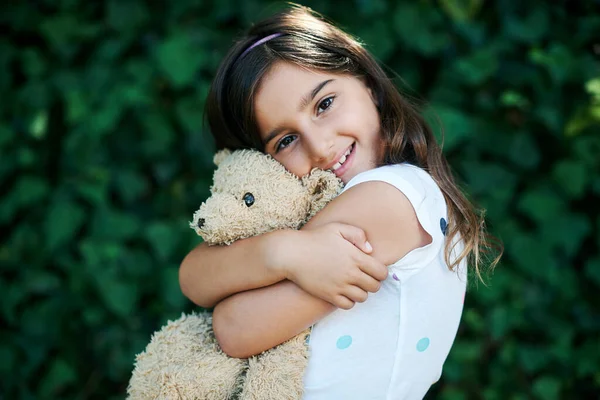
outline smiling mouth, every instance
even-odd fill
[[[350,154],[351,154],[354,149],[356,143],[353,143],[347,150],[340,158],[331,168],[330,170],[334,172],[338,171],[344,164],[347,160]]]

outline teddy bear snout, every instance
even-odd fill
[[[203,218],[199,218],[197,223],[197,227],[198,229],[202,229],[202,228],[205,223],[205,219]]]

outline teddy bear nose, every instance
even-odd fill
[[[197,227],[200,229],[202,228],[205,222],[205,219],[201,218],[199,218],[197,223]]]

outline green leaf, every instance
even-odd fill
[[[67,105],[66,118],[69,124],[75,124],[89,118],[91,112],[90,108],[88,104],[88,99],[86,95],[80,90],[69,90],[64,93]]]
[[[133,58],[128,61],[125,66],[125,70],[127,74],[128,79],[130,79],[140,86],[140,87],[147,88],[154,83],[155,75],[156,71],[153,67],[153,65],[148,63],[147,60],[140,58]],[[152,97],[156,97],[156,93],[151,93]]]
[[[550,75],[556,82],[561,83],[569,77],[573,71],[574,65],[574,58],[569,49],[562,44],[553,43],[547,51],[537,48],[532,49],[529,54],[530,59],[533,63],[544,67],[548,71]]]
[[[150,185],[147,178],[137,171],[130,169],[122,169],[115,177],[115,182],[119,194],[125,204],[133,203],[149,192],[150,188]]]
[[[52,272],[48,271],[40,270],[35,271],[29,271],[26,275],[26,282],[24,286],[26,289],[26,291],[32,294],[48,294],[55,290],[59,289],[62,282],[58,275]]]
[[[84,199],[95,205],[103,204],[107,196],[107,192],[108,186],[106,183],[102,182],[93,183],[89,182],[83,182],[78,184],[76,189],[80,196]]]
[[[600,257],[596,256],[596,257],[587,261],[584,268],[585,274],[587,278],[594,282],[600,287]]]
[[[165,261],[169,259],[173,252],[177,244],[178,236],[178,232],[173,227],[173,226],[164,222],[153,222],[144,230],[144,234],[150,243],[153,251],[161,261]]]
[[[40,27],[41,31],[46,39],[54,46],[58,48],[61,48],[66,45],[69,40],[77,31],[78,24],[77,17],[73,14],[55,14],[44,19]]]
[[[42,113],[46,113],[50,106],[53,98],[50,87],[45,80],[33,79],[28,81],[21,87],[17,93],[17,97],[13,100],[20,104],[22,104],[26,110],[29,110],[31,121],[29,127],[29,131],[33,134],[34,127]],[[40,122],[46,123],[45,121],[41,120]]]
[[[532,135],[526,132],[518,132],[514,137],[508,152],[511,161],[517,165],[524,168],[531,169],[535,168],[539,165],[541,158],[539,147],[532,137]]]
[[[528,43],[534,43],[540,41],[549,31],[549,22],[548,11],[542,7],[535,7],[522,18],[517,18],[516,15],[511,15],[506,18],[506,32],[515,39]]]
[[[498,340],[502,338],[509,331],[510,325],[510,316],[509,312],[506,308],[501,306],[498,306],[491,310],[489,324],[491,335],[494,340]]]
[[[591,106],[587,106],[585,107],[579,107],[570,118],[565,125],[564,132],[567,137],[572,137],[578,135],[582,132],[594,126],[600,126],[600,116],[595,116],[593,112],[596,108]]]
[[[13,130],[9,129],[7,125],[0,123],[0,149],[1,149],[8,146],[14,138],[15,137],[14,132]]]
[[[535,380],[533,384],[532,391],[538,399],[549,400],[560,399],[560,392],[562,384],[556,377],[552,376],[544,376]]]
[[[4,293],[2,302],[0,302],[0,309],[3,320],[10,324],[16,324],[22,313],[20,305],[25,301],[29,294],[27,291],[23,290],[22,286],[18,286],[14,284],[10,285],[0,281],[0,289],[3,289],[2,293]]]
[[[499,68],[498,55],[493,47],[489,47],[484,49],[476,51],[469,55],[458,60],[453,67],[460,76],[461,81],[465,82],[472,85],[480,85],[487,79],[493,76]]]
[[[106,239],[119,241],[129,239],[135,237],[141,228],[141,224],[139,220],[136,216],[115,210],[105,208],[97,210],[92,220],[91,233],[94,238]]]
[[[438,142],[443,144],[443,149],[445,153],[450,152],[455,149],[464,141],[476,133],[476,128],[473,119],[468,115],[454,108],[444,105],[432,105],[426,112],[426,118],[430,121],[430,125],[436,128],[435,132]]]
[[[507,239],[506,249],[508,253],[512,258],[521,271],[525,272],[528,276],[542,279],[546,279],[549,269],[557,267],[558,262],[554,256],[550,246],[535,235],[530,233],[516,235]]]
[[[25,169],[32,166],[36,164],[37,160],[36,153],[31,149],[27,147],[22,147],[17,154],[17,162],[21,168]]]
[[[4,72],[0,76],[0,92],[5,90],[10,84],[12,80],[12,71],[10,67],[10,64],[15,56],[16,52],[12,45],[9,43],[8,38],[0,38],[0,70]]]
[[[469,162],[464,161],[462,165],[466,181],[469,186],[469,192],[473,194],[486,193],[488,194],[500,189],[504,188],[511,191],[517,181],[514,173],[500,165],[487,163]]]
[[[179,121],[188,133],[198,133],[202,127],[203,122],[202,111],[203,103],[199,99],[191,97],[185,97],[176,104],[176,113]]]
[[[529,108],[530,104],[529,100],[523,95],[515,91],[511,90],[507,90],[501,94],[500,100],[500,104],[507,107],[514,107],[518,108],[523,109]]]
[[[106,103],[93,112],[90,118],[90,134],[91,134],[97,137],[101,137],[114,131],[122,116],[124,110],[123,103],[123,97],[118,93],[111,95]]]
[[[359,35],[363,42],[367,44],[369,51],[379,60],[384,60],[388,58],[395,49],[395,44],[394,39],[395,35],[390,24],[378,19],[374,21],[374,23],[369,25],[368,27],[361,24],[361,32]],[[371,1],[364,3],[369,4],[374,3]]]
[[[121,32],[134,31],[140,28],[141,26],[149,21],[150,16],[145,4],[143,2],[127,0],[118,1],[112,0],[106,3],[106,13],[109,27]]]
[[[589,181],[587,168],[582,162],[571,160],[565,160],[557,163],[552,172],[553,178],[564,191],[572,198],[579,198],[583,195]]]
[[[456,22],[464,22],[472,19],[480,10],[483,4],[483,0],[441,0],[440,4],[443,10]]]
[[[162,70],[173,85],[178,88],[188,85],[193,81],[198,73],[200,67],[203,63],[206,56],[202,48],[193,44],[189,35],[183,32],[177,32],[166,39],[158,46],[155,54],[158,66]]]
[[[161,280],[160,278],[162,295],[163,301],[174,310],[181,310],[188,302],[187,298],[182,293],[179,282],[178,266],[169,266],[161,269]]]
[[[90,166],[85,170],[85,175],[80,177],[73,182],[73,189],[79,196],[81,198],[97,207],[103,206],[107,201],[108,192],[110,180],[111,179],[109,170],[102,167]]]
[[[462,342],[456,343],[452,350],[455,354],[455,358],[461,361],[469,363],[476,362],[480,357],[482,350],[482,346],[481,342],[472,341],[474,342]]]
[[[50,208],[46,217],[44,225],[45,238],[48,251],[52,252],[75,237],[79,230],[84,224],[86,215],[83,209],[79,205],[69,200],[62,199],[55,201]]]
[[[108,274],[101,274],[96,277],[96,282],[99,293],[104,303],[108,309],[120,317],[124,318],[131,315],[136,307],[139,297],[139,291],[137,285],[132,285],[127,282]]]
[[[544,238],[544,247],[553,247],[559,249],[561,254],[563,254],[569,258],[575,255],[592,229],[591,224],[586,216],[568,211],[563,212],[540,221],[538,227],[540,236]],[[562,278],[562,283],[566,286],[569,273],[565,272],[560,275],[551,276],[551,273],[558,273],[548,266],[546,276],[549,282],[560,283]],[[568,288],[564,287],[563,293],[568,293]]]
[[[518,351],[517,355],[526,372],[530,373],[534,373],[540,371],[548,363],[548,358],[547,349],[539,346],[534,346],[526,344],[523,344]]]
[[[467,397],[465,393],[457,388],[449,387],[443,389],[442,394],[441,392],[440,400],[467,400]]]
[[[22,52],[23,72],[30,77],[38,77],[42,75],[46,70],[46,62],[42,57],[37,49],[33,48],[27,48]]]
[[[585,83],[585,87],[586,91],[592,95],[596,101],[600,101],[600,78],[595,78],[590,80]]]
[[[600,154],[600,135],[583,135],[574,139],[574,145],[575,159],[582,162],[591,172],[591,175],[594,175],[594,169],[600,167],[600,157],[597,156]]]
[[[565,206],[564,201],[561,197],[550,191],[545,189],[532,189],[525,192],[518,203],[518,208],[528,216],[539,222],[541,222],[554,219],[557,215],[561,215],[565,210]]]
[[[0,222],[7,221],[16,214],[18,210],[37,204],[41,204],[49,191],[49,187],[45,181],[35,176],[25,175],[17,181],[12,191],[1,199],[0,208]]]
[[[119,58],[126,49],[129,43],[129,42],[121,37],[117,39],[113,38],[107,38],[98,44],[97,48],[95,50],[95,58],[97,58],[99,62],[112,62]]]
[[[75,368],[64,359],[62,358],[57,358],[53,360],[47,373],[42,379],[40,385],[40,392],[43,398],[54,398],[56,393],[69,384],[74,383],[77,379],[77,374]]]
[[[16,362],[17,360],[16,349],[8,343],[4,342],[6,343],[0,344],[0,373],[8,375],[16,369]]]
[[[398,5],[394,13],[394,27],[400,38],[407,47],[411,48],[424,55],[431,56],[438,53],[449,44],[449,35],[447,30],[443,25],[443,19],[441,15],[435,8],[420,2],[406,2]]]
[[[150,113],[144,112],[141,117],[141,121],[145,129],[144,128],[143,140],[140,146],[147,157],[157,157],[158,155],[171,153],[171,147],[174,143],[175,137],[172,127],[165,117],[161,114],[157,113]]]

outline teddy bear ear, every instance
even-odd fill
[[[309,213],[309,217],[313,216],[325,206],[330,201],[340,193],[343,187],[342,181],[331,172],[318,169],[313,169],[310,173],[302,178],[302,184],[306,187],[311,198],[311,203]]]
[[[215,154],[213,161],[217,167],[224,159],[226,159],[230,154],[231,156],[231,151],[228,149],[223,149]]]

